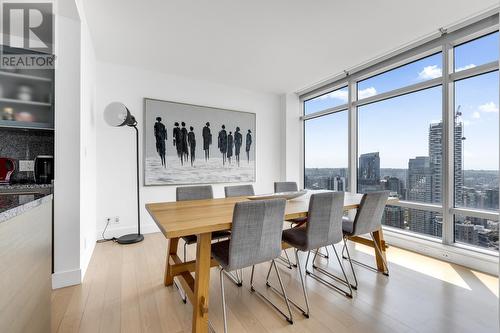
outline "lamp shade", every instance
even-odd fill
[[[104,118],[107,124],[111,126],[116,127],[127,125],[134,126],[136,122],[135,118],[131,114],[127,107],[123,103],[117,102],[112,102],[105,107],[104,114]]]

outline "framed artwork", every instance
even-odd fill
[[[229,110],[212,107],[202,106],[144,98],[144,185],[208,184],[215,183],[255,182],[255,137],[256,117],[255,113]]]

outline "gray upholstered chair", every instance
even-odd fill
[[[209,199],[213,199],[213,190],[211,185],[204,185],[200,186],[196,186],[176,187],[176,201],[202,200]],[[190,235],[188,236],[183,236],[182,238],[184,242],[183,251],[183,260],[186,261],[187,259],[187,246],[193,244],[197,243],[197,235]],[[218,240],[227,238],[231,235],[229,231],[220,231],[212,233],[212,240]],[[188,300],[185,294],[181,295],[184,303]]]
[[[275,182],[274,185],[274,191],[275,193],[288,192],[294,192],[298,191],[298,186],[296,182],[284,181],[286,182]]]
[[[343,238],[342,227],[342,220],[344,201],[344,192],[325,192],[311,195],[308,214],[308,220],[306,224],[302,226],[284,230],[282,240],[296,249],[295,253],[300,275],[306,307],[306,311],[300,308],[305,316],[309,317],[309,307],[307,295],[298,254],[298,251],[308,252],[305,268],[306,274],[348,297],[352,297],[352,290],[341,261],[335,248],[334,244],[341,242]],[[347,291],[308,270],[308,264],[311,251],[328,245],[332,245],[339,264],[343,274],[344,279],[339,278],[331,273],[322,268],[315,266],[314,261],[317,255],[314,255],[313,262],[313,267],[320,273],[328,277],[341,283],[350,290]],[[298,307],[294,302],[291,303]]]
[[[228,186],[224,187],[225,195],[226,198],[231,197],[250,196],[254,196],[255,194],[254,189],[252,185],[236,185],[234,186]]]
[[[235,185],[233,186],[225,186],[224,189],[226,198],[230,197],[253,196],[255,195],[254,189],[252,185]],[[228,271],[228,276],[237,286],[241,287],[243,282],[243,275],[241,270],[237,270],[233,273]]]
[[[283,182],[274,182],[274,193],[289,192],[294,192],[298,191],[298,186],[296,182],[287,181]],[[303,218],[299,218],[286,220],[286,221],[291,223],[291,227],[294,224],[299,224],[307,222],[307,217]],[[281,258],[282,261],[289,265],[289,269],[292,266],[297,267],[297,265],[292,263],[289,259],[286,250],[285,252],[286,258]],[[317,255],[327,259],[329,258],[329,254],[328,247],[324,247],[326,254],[321,253],[319,249],[317,249]]]
[[[224,275],[228,272],[237,270],[252,266],[250,284],[252,292],[256,292],[265,300],[275,307],[289,322],[293,323],[292,313],[275,259],[279,257],[281,252],[281,242],[282,224],[286,203],[285,199],[273,199],[269,200],[249,201],[236,203],[233,214],[231,234],[231,239],[212,244],[212,256],[221,265],[220,278],[224,327],[224,332],[227,332],[226,309],[224,289]],[[276,272],[288,311],[288,316],[253,287],[255,265],[270,261]]]
[[[390,191],[378,191],[364,194],[360,203],[360,204],[353,221],[348,217],[343,217],[342,225],[344,237],[344,245],[342,253],[344,259],[348,259],[354,276],[355,283],[353,287],[357,289],[357,279],[352,264],[355,263],[378,272],[378,270],[370,266],[350,258],[350,256],[347,244],[348,237],[370,234],[376,251],[383,260],[385,271],[382,273],[387,276],[389,275],[389,271],[387,263],[382,253],[382,252],[374,238],[373,233],[381,228],[381,221]],[[343,255],[347,252],[347,257]]]

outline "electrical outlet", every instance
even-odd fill
[[[33,172],[34,170],[34,161],[32,160],[19,160],[19,171],[24,172]]]
[[[115,216],[114,218],[113,216],[112,223],[113,224],[119,224],[120,222],[120,218],[119,216]]]

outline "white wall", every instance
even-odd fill
[[[282,140],[282,150],[284,153],[282,156],[283,163],[284,165],[282,169],[284,180],[295,181],[303,187],[303,172],[302,168],[303,154],[302,142],[303,128],[303,124],[300,118],[302,114],[302,110],[300,105],[299,98],[296,93],[281,94],[281,104],[283,117],[285,124],[284,134]]]
[[[80,125],[81,131],[80,136],[81,140],[80,145],[80,214],[80,265],[82,278],[84,276],[94,249],[96,240],[96,157],[97,151],[96,140],[96,64],[95,53],[85,15],[83,4],[77,2],[81,20],[81,62],[80,66],[81,74],[81,102]]]
[[[120,225],[110,225],[106,237],[117,236],[136,231],[135,162],[135,139],[133,130],[129,128],[113,128],[106,125],[102,116],[105,106],[112,101],[120,101],[126,104],[139,122],[140,138],[140,147],[142,147],[143,113],[143,97],[219,107],[256,113],[257,129],[256,138],[256,161],[257,165],[255,189],[257,193],[273,192],[273,182],[281,179],[281,133],[283,124],[279,97],[275,95],[258,93],[226,86],[163,74],[130,67],[97,62],[97,95],[98,99],[96,116],[97,128],[97,229],[99,236],[104,227],[106,217],[120,216]],[[142,150],[141,152],[141,215],[143,232],[149,232],[158,230],[144,209],[144,204],[148,202],[175,201],[175,186],[142,187]],[[215,197],[222,197],[224,184],[216,184],[214,188]]]
[[[58,1],[55,31],[56,35],[55,106],[55,168],[54,191],[54,264],[53,287],[57,288],[66,285],[79,283],[81,277],[80,270],[80,250],[79,246],[80,224],[80,70],[80,24],[74,2],[68,2]]]

